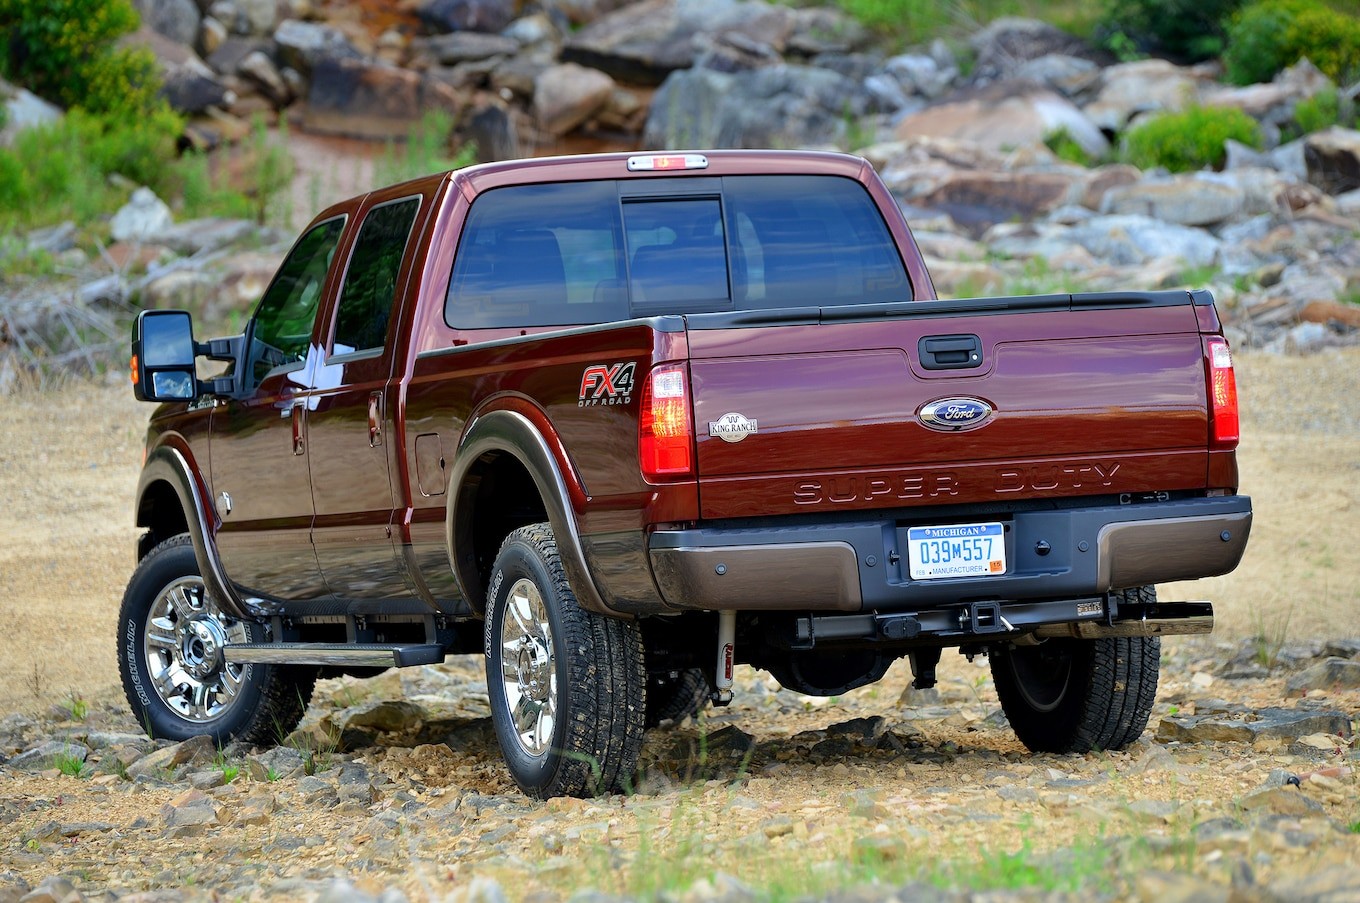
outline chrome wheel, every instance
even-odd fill
[[[506,704],[515,728],[515,734],[522,749],[532,756],[540,756],[549,748],[556,723],[558,692],[554,638],[547,611],[540,591],[531,580],[522,577],[511,586],[506,601],[506,611],[501,624],[501,684]]]
[[[225,616],[208,594],[201,577],[191,576],[177,579],[164,587],[152,603],[146,622],[143,639],[150,680],[161,700],[176,714],[186,720],[200,723],[214,721],[230,711],[240,698],[242,687],[249,675],[251,665],[226,663],[223,647],[229,643],[249,643],[248,625]]]

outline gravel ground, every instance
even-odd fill
[[[1241,354],[1238,363],[1244,408],[1243,489],[1253,495],[1258,517],[1247,559],[1234,575],[1162,590],[1217,602],[1221,625],[1213,638],[1167,641],[1156,709],[1148,733],[1127,751],[1074,757],[1032,756],[1017,743],[999,712],[985,663],[946,655],[937,691],[913,692],[903,665],[878,684],[829,701],[784,692],[763,673],[743,669],[734,706],[650,734],[637,794],[586,801],[529,802],[510,783],[494,745],[478,660],[322,684],[300,734],[276,750],[215,750],[193,743],[158,750],[131,720],[118,688],[111,630],[135,539],[130,510],[144,414],[122,386],[88,385],[8,398],[0,408],[0,495],[7,513],[0,525],[0,903],[37,891],[30,899],[572,900],[587,903],[618,897],[679,900],[959,898],[999,888],[986,899],[1360,899],[1360,805],[1351,736],[1360,712],[1356,615],[1360,608],[1357,493],[1360,348],[1301,358]],[[353,749],[328,741],[341,728]]]

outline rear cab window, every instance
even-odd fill
[[[837,176],[771,175],[559,183],[496,188],[479,195],[469,212],[452,269],[445,307],[447,325],[462,330],[585,325],[664,314],[912,301],[911,284],[892,236],[872,198],[858,181]]]

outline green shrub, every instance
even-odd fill
[[[1241,6],[1242,0],[1108,0],[1105,13],[1099,27],[1111,49],[1130,43],[1139,50],[1164,54],[1188,61],[1200,61],[1217,56],[1224,48],[1224,20]]]
[[[1324,130],[1338,124],[1349,129],[1355,121],[1355,106],[1353,100],[1338,95],[1336,89],[1330,89],[1298,101],[1294,108],[1293,119],[1299,135],[1304,135]]]
[[[164,194],[176,190],[179,177],[174,162],[181,121],[166,110],[131,121],[91,114],[76,108],[57,123],[20,132],[10,148],[0,148],[0,227],[45,225],[69,218],[83,224],[113,211],[126,200],[126,190],[112,185],[109,177],[115,174]]]
[[[1360,19],[1338,11],[1315,0],[1258,0],[1233,16],[1227,30],[1227,46],[1224,56],[1227,79],[1233,83],[1243,85],[1267,81],[1280,71],[1305,57],[1336,82],[1346,81],[1360,74]]]
[[[1084,147],[1074,139],[1066,127],[1061,127],[1055,131],[1049,133],[1044,136],[1044,143],[1059,159],[1082,166],[1089,167],[1096,162],[1092,155],[1086,151]]]
[[[1209,166],[1220,169],[1226,157],[1225,142],[1232,139],[1252,147],[1260,148],[1262,141],[1259,126],[1248,114],[1233,108],[1190,107],[1180,112],[1163,114],[1138,124],[1125,135],[1121,155],[1125,161],[1144,169],[1160,166],[1174,172],[1194,171]]]
[[[155,96],[160,84],[156,61],[148,50],[114,47],[115,39],[138,28],[139,18],[129,0],[0,0],[0,33],[6,36],[5,46],[0,49],[0,67],[8,77],[44,97],[66,107],[79,106],[94,112],[134,115],[152,110],[161,105]]]

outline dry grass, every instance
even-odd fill
[[[139,406],[121,380],[117,385],[89,382],[46,392],[25,392],[0,400],[0,500],[5,514],[0,521],[0,710],[30,709],[78,695],[94,701],[120,696],[114,649],[115,618],[123,587],[133,567],[133,501],[147,407]],[[1220,634],[1238,638],[1260,632],[1293,640],[1354,635],[1360,604],[1360,408],[1360,348],[1301,358],[1242,353],[1237,363],[1244,407],[1244,442],[1240,458],[1243,491],[1254,497],[1256,516],[1252,540],[1242,566],[1229,576],[1164,588],[1166,598],[1210,598],[1218,604]]]

